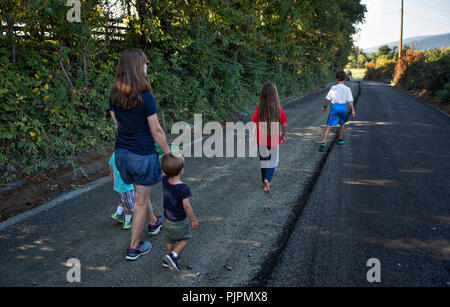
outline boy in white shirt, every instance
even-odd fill
[[[330,130],[332,126],[337,126],[338,122],[340,123],[340,127],[338,140],[337,145],[344,145],[343,136],[345,127],[344,123],[347,111],[346,103],[349,103],[352,112],[352,116],[355,117],[355,111],[353,101],[353,97],[350,88],[343,84],[346,78],[346,75],[344,71],[340,71],[336,73],[336,79],[338,84],[333,86],[330,90],[326,97],[326,101],[323,107],[323,112],[326,112],[328,104],[332,104],[327,122],[327,127],[325,128],[324,137],[320,146],[319,151],[325,151],[326,147],[326,143]]]

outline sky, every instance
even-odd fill
[[[367,11],[365,17],[365,23],[357,25],[360,30],[353,38],[356,46],[364,49],[380,45],[391,42],[399,41],[400,37],[400,20],[401,0],[362,0],[362,3],[366,5]],[[407,38],[425,35],[444,34],[450,32],[450,0],[404,0],[403,39]]]

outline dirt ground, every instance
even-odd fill
[[[10,188],[2,187],[0,191],[0,201],[2,205],[0,208],[0,222],[33,208],[66,191],[82,188],[86,184],[108,175],[109,173],[108,162],[113,150],[111,147],[104,152],[95,152],[86,154],[76,158],[74,162],[80,167],[76,170],[71,166],[63,165],[54,170],[43,171],[29,176],[22,179],[21,183]]]

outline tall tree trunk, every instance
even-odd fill
[[[14,22],[13,18],[9,15],[7,18],[8,33],[8,37],[12,44],[11,50],[12,58],[11,56],[12,63],[16,63],[16,48],[14,32]]]

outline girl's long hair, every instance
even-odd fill
[[[116,79],[111,90],[110,96],[112,104],[116,105],[116,106],[126,110],[135,108],[137,106],[142,104],[142,100],[141,93],[145,91],[151,91],[148,75],[144,71],[144,65],[148,63],[148,59],[143,51],[139,49],[130,49],[123,52],[123,53],[120,59],[116,75]]]
[[[275,85],[271,83],[264,84],[259,98],[258,109],[259,123],[266,123],[267,127],[267,135],[271,135],[271,123],[275,122],[279,122],[279,111],[280,101],[277,89]]]

